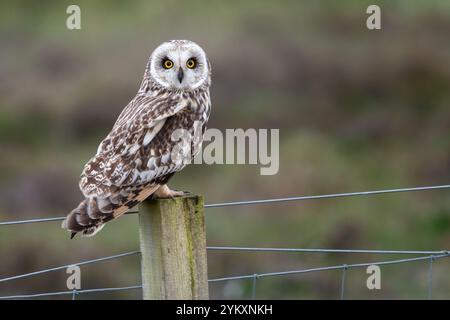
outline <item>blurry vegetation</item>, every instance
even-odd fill
[[[450,183],[450,41],[450,1],[379,1],[140,1],[77,1],[82,11],[82,31],[70,31],[65,28],[66,7],[74,1],[2,1],[0,8],[0,220],[61,216],[74,208],[82,196],[77,187],[79,173],[122,109],[136,92],[149,54],[159,43],[168,39],[183,38],[194,40],[205,48],[213,65],[213,109],[210,128],[280,128],[280,172],[274,176],[260,176],[257,166],[191,166],[173,179],[172,184],[175,188],[205,195],[206,202],[316,194]],[[426,192],[207,210],[207,242],[211,245],[396,249],[450,249],[450,198],[447,191]],[[70,241],[57,222],[0,228],[0,278],[76,261],[134,250],[138,247],[137,216],[127,216],[110,224],[95,238]],[[364,255],[233,253],[209,252],[209,277],[278,271],[365,261],[376,261],[387,257]],[[383,290],[370,293],[365,286],[365,270],[351,270],[347,275],[347,298],[426,298],[427,262],[383,267]],[[259,280],[257,298],[335,298],[339,296],[340,272],[332,271]],[[82,288],[125,286],[140,283],[138,256],[83,267]],[[65,290],[65,272],[0,284],[0,295]],[[213,298],[245,298],[251,295],[251,281],[210,285]],[[434,298],[449,298],[448,259],[434,263]],[[378,3],[382,5],[382,31],[368,31],[365,26],[367,4]],[[79,298],[140,298],[139,290],[105,295],[90,294]]]

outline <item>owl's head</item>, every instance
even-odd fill
[[[174,40],[163,43],[154,50],[150,57],[148,68],[148,75],[150,79],[165,89],[179,91],[189,91],[194,90],[205,84],[208,85],[210,80],[210,65],[205,53],[201,47],[192,41],[184,40]]]

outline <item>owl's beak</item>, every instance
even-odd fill
[[[183,69],[180,67],[178,71],[178,73],[177,77],[181,85],[184,75]]]

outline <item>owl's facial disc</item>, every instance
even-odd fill
[[[209,77],[209,67],[206,55],[200,46],[190,41],[184,40],[174,40],[161,44],[152,54],[150,60],[150,74],[151,78],[164,88],[171,90],[177,90],[188,91],[193,90],[201,86]]]

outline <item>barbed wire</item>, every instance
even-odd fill
[[[282,202],[299,201],[321,199],[361,196],[374,195],[393,193],[414,192],[441,189],[450,189],[450,185],[435,185],[433,186],[428,186],[404,188],[376,190],[357,192],[339,193],[319,195],[287,197],[283,198],[264,199],[254,200],[240,201],[206,204],[203,206],[206,208],[212,208],[232,206],[251,205],[275,203]],[[22,220],[0,222],[0,226],[23,224],[56,221],[61,221],[65,219],[65,217],[56,217],[52,218],[41,218]],[[125,214],[134,214],[139,212],[135,210],[133,211],[129,211]]]

